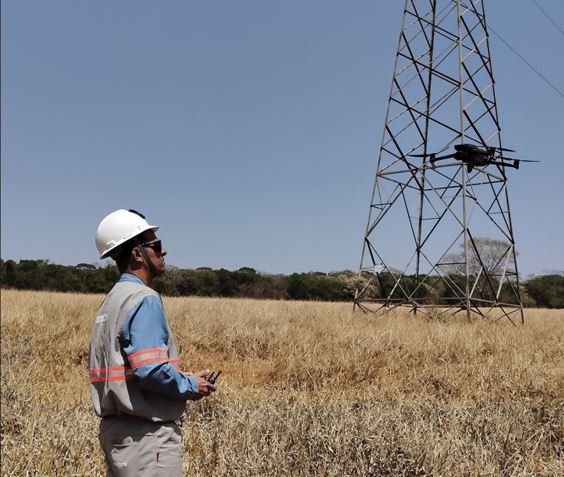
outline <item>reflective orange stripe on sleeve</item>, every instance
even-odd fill
[[[132,368],[136,368],[145,364],[156,362],[168,362],[168,353],[166,349],[162,348],[153,348],[140,351],[132,354],[128,356],[128,361]]]
[[[130,362],[140,356],[148,354],[159,353],[165,354],[168,358],[167,350],[164,348],[148,348],[150,349],[145,349],[134,353],[128,356],[128,359]]]

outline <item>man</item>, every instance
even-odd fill
[[[96,245],[102,259],[111,256],[116,262],[121,276],[103,302],[96,316],[90,344],[89,362],[92,400],[96,414],[101,417],[99,439],[106,458],[107,476],[115,477],[144,476],[156,477],[161,476],[174,477],[183,475],[181,433],[175,421],[181,417],[187,400],[198,400],[215,391],[214,385],[206,380],[209,370],[188,374],[180,371],[176,344],[165,315],[161,298],[151,287],[153,279],[164,272],[166,251],[155,234],[159,227],[149,224],[141,214],[133,210],[120,209],[108,215],[101,222],[96,233]]]

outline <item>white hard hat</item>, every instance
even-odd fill
[[[144,216],[133,210],[120,209],[113,212],[106,216],[100,223],[98,227],[95,240],[97,249],[100,254],[100,258],[107,258],[112,250],[136,236],[148,230],[156,231],[160,227],[151,225],[145,220]]]

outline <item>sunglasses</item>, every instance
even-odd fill
[[[140,245],[144,247],[152,248],[156,253],[162,253],[162,243],[160,239],[151,242],[141,243]]]

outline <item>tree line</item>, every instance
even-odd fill
[[[260,273],[247,266],[234,271],[208,268],[188,269],[168,267],[167,272],[155,280],[154,287],[161,294],[168,296],[240,297],[270,299],[336,301],[352,301],[359,281],[367,279],[351,271],[328,273],[317,272],[295,273],[288,275]],[[83,293],[107,293],[119,277],[118,269],[113,265],[102,266],[83,263],[73,266],[56,265],[46,260],[0,260],[0,280],[3,288]],[[564,308],[564,274],[552,274],[532,277],[522,283],[522,294],[526,306],[548,308]],[[448,298],[449,290],[442,287],[439,279],[428,279],[425,287],[416,288],[415,277],[405,276],[403,280],[406,289],[413,287],[420,293],[437,300]],[[381,274],[380,279],[392,283],[393,277]],[[452,275],[452,280],[461,280],[462,276]]]

